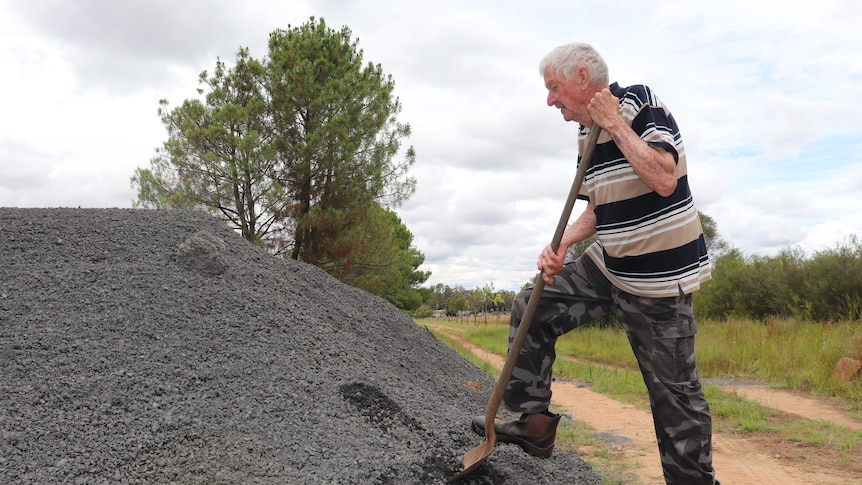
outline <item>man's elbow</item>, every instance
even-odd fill
[[[661,156],[657,162],[660,168],[653,179],[652,189],[663,197],[668,197],[674,193],[677,187],[677,160],[674,155],[659,147],[651,147]]]
[[[660,196],[664,197],[668,197],[672,195],[676,190],[677,186],[677,181],[676,177],[667,177],[660,182],[654,189]]]

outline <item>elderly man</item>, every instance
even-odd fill
[[[622,86],[610,84],[605,60],[589,44],[575,43],[554,48],[539,64],[548,92],[547,104],[560,110],[564,120],[578,122],[581,153],[590,130],[597,126],[603,129],[591,160],[578,160],[589,164],[580,197],[588,202],[585,211],[566,229],[557,252],[548,245],[540,254],[537,265],[546,284],[532,324],[502,401],[507,410],[522,413],[519,419],[495,424],[498,441],[517,444],[534,456],[551,457],[560,416],[549,411],[556,338],[586,322],[614,311],[618,314],[638,362],[648,390],[665,480],[669,484],[716,484],[712,464],[710,411],[699,380],[695,357],[695,326],[691,293],[712,276],[703,233],[689,187],[685,152],[680,132],[670,112],[646,85]],[[510,331],[510,346],[532,290],[520,291],[513,304]],[[599,240],[574,262],[563,264],[568,247],[597,233]],[[474,431],[484,435],[484,418],[476,417],[472,424]]]

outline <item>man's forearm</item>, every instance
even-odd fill
[[[596,233],[596,218],[593,205],[590,203],[581,215],[566,230],[563,235],[561,242],[561,248],[567,248],[573,244],[584,240]]]
[[[672,194],[676,188],[677,179],[676,172],[676,163],[672,154],[649,145],[642,139],[627,125],[623,124],[622,126],[614,126],[611,131],[607,129],[614,141],[640,178],[651,188],[659,194],[666,197]]]

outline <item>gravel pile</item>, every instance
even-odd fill
[[[115,209],[4,209],[0,209],[0,483],[206,483],[393,484],[442,483],[461,469],[461,455],[483,441],[469,431],[469,417],[482,414],[494,382],[384,300],[344,285],[313,266],[270,256],[242,239],[214,218],[200,212]],[[558,450],[550,461],[530,457],[512,445],[500,445],[485,464],[461,483],[492,484],[514,483],[595,484],[602,482],[578,457]]]

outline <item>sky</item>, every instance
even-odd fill
[[[168,136],[157,114],[160,98],[175,106],[198,96],[198,74],[213,70],[218,58],[231,66],[240,47],[248,47],[253,57],[265,58],[268,33],[322,18],[331,28],[349,27],[367,63],[379,64],[393,79],[402,110],[397,119],[412,126],[412,136],[403,145],[414,147],[417,157],[410,174],[418,181],[415,195],[396,210],[426,258],[422,268],[433,273],[426,284],[516,290],[535,275],[537,255],[551,240],[577,167],[577,124],[563,120],[559,111],[549,106],[538,63],[553,47],[574,41],[592,43],[608,63],[611,80],[623,85],[648,84],[671,110],[681,129],[688,159],[690,183],[698,209],[715,220],[721,238],[747,255],[769,256],[789,247],[811,253],[836,247],[862,231],[862,11],[854,0],[788,1],[603,1],[423,0],[396,2],[380,0],[210,0],[75,0],[0,0],[0,114],[0,207],[131,207],[137,195],[129,180],[137,167],[145,168]]]

